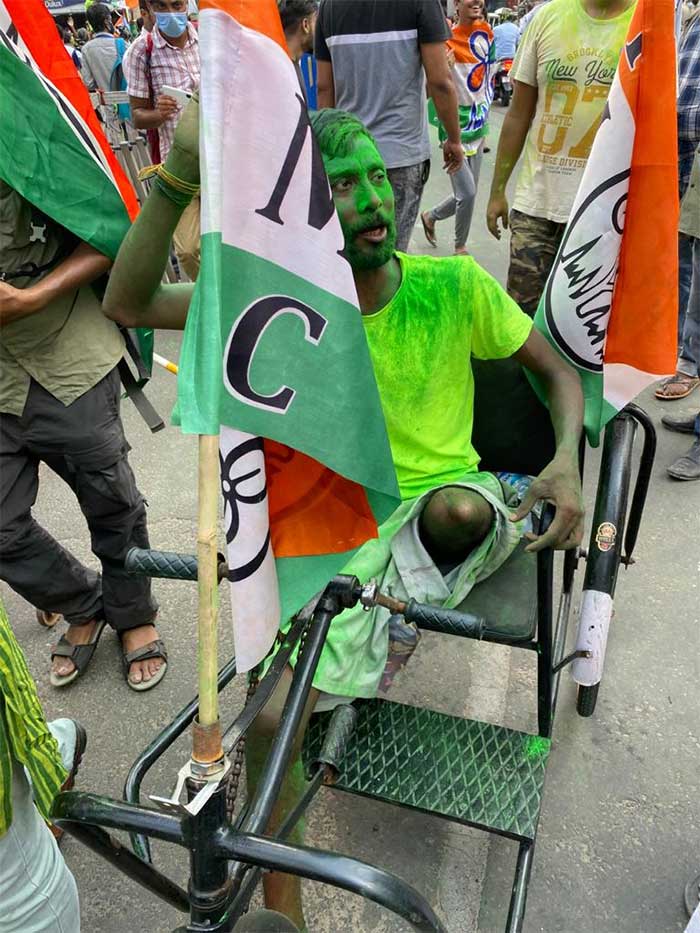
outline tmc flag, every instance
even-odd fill
[[[205,0],[200,4],[202,228],[201,271],[187,321],[178,382],[178,418],[185,433],[220,434],[221,472],[237,666],[243,672],[258,663],[269,649],[281,625],[332,577],[367,539],[376,537],[378,525],[398,504],[398,489],[384,421],[349,264],[340,256],[344,240],[319,151],[312,134],[296,69],[288,56],[275,0]]]
[[[677,271],[678,186],[676,128],[676,82],[674,18],[674,0],[638,0],[605,110],[567,226],[535,318],[535,325],[580,372],[585,398],[585,427],[589,441],[594,447],[605,424],[648,385],[675,371],[677,316]]]

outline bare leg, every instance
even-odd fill
[[[287,666],[272,697],[263,711],[255,720],[246,743],[246,757],[248,792],[250,798],[258,784],[283,708],[292,680],[292,670]],[[274,833],[303,793],[306,783],[300,756],[300,749],[310,716],[320,693],[312,687],[295,741],[291,761],[268,825],[266,833]],[[269,909],[278,911],[289,917],[301,930],[305,928],[301,896],[300,878],[277,872],[269,872],[263,878],[265,904]],[[303,843],[304,821],[300,821],[287,839],[292,843]]]
[[[455,560],[462,560],[486,538],[494,519],[494,510],[485,498],[475,491],[454,486],[439,490],[430,499],[421,516],[419,529],[421,538],[431,557],[437,562]]]

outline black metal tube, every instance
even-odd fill
[[[517,861],[505,933],[521,933],[523,925],[527,896],[528,886],[534,851],[534,843],[530,841],[522,841],[519,846]]]
[[[622,550],[622,541],[626,517],[632,466],[632,455],[636,426],[632,416],[623,412],[608,423],[605,432],[600,471],[600,477],[594,510],[583,589],[614,595]]]
[[[293,809],[287,816],[276,834],[275,839],[284,841],[303,815],[323,783],[323,769],[319,769],[307,786],[303,794]],[[234,899],[228,909],[228,913],[234,922],[246,911],[262,871],[262,867],[250,867]]]
[[[231,886],[228,876],[229,872],[228,862],[214,853],[214,841],[221,829],[227,825],[226,812],[226,785],[222,782],[199,813],[184,822],[184,831],[190,853],[190,871],[189,888],[191,921],[202,924],[216,924],[225,912]],[[202,787],[201,782],[188,781],[188,797],[193,798]]]
[[[624,545],[624,552],[627,559],[631,558],[635,546],[644,509],[656,453],[657,439],[655,427],[648,414],[642,409],[636,405],[630,404],[623,410],[632,416],[643,429],[644,439],[642,452],[629,515]]]
[[[185,913],[189,913],[189,900],[187,892],[157,870],[149,863],[141,859],[99,827],[66,819],[61,819],[56,821],[65,831],[79,840],[86,846],[109,862],[122,873],[177,909]]]
[[[191,724],[198,711],[198,694],[175,717],[153,740],[132,764],[127,776],[123,794],[125,801],[135,805],[139,805],[141,784],[145,776],[153,765],[163,754]],[[152,860],[148,837],[139,833],[130,833],[132,849],[141,858],[149,862]],[[236,663],[234,657],[218,673],[218,691],[224,689],[236,674]]]
[[[290,845],[255,835],[237,833],[231,829],[225,829],[219,836],[216,847],[219,856],[264,867],[333,885],[364,897],[377,903],[404,918],[415,930],[433,933],[447,933],[445,928],[426,900],[406,882],[392,874],[356,859],[329,852]]]
[[[553,696],[552,649],[553,632],[552,627],[553,573],[553,552],[551,548],[546,548],[537,553],[537,611],[538,619],[537,630],[538,652],[538,726],[539,736],[551,737],[553,712],[552,703]],[[544,508],[540,522],[539,535],[543,534],[550,525],[554,515],[554,508],[549,504]]]
[[[291,757],[293,746],[312,685],[312,681],[332,618],[338,613],[340,607],[337,599],[324,595],[320,599],[303,647],[296,664],[290,688],[270,750],[257,788],[241,828],[245,832],[264,832],[270,817]]]
[[[74,791],[60,793],[54,800],[51,810],[51,821],[60,826],[65,822],[76,822],[125,831],[142,833],[152,837],[183,846],[187,844],[184,837],[181,823],[178,817],[93,794]]]
[[[269,669],[258,685],[254,696],[248,701],[240,714],[225,731],[222,737],[222,743],[227,754],[229,754],[251,726],[254,720],[270,699],[295,647],[309,621],[300,619],[290,628]]]

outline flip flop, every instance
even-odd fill
[[[122,665],[124,677],[129,687],[133,690],[139,692],[145,692],[156,686],[164,677],[168,667],[167,660],[168,656],[164,642],[158,639],[130,652],[122,651]],[[165,662],[149,680],[138,683],[132,682],[129,677],[130,665],[137,661],[148,660],[161,657]]]
[[[435,233],[435,227],[433,223],[432,229],[426,222],[426,217],[428,212],[422,212],[420,215],[421,222],[423,226],[424,234],[428,242],[433,248],[437,248],[437,241]]]
[[[676,373],[675,375],[663,381],[655,393],[656,399],[667,401],[684,399],[694,391],[700,384],[700,378],[695,377],[680,373]],[[673,391],[673,386],[681,387],[679,392]]]
[[[90,642],[80,645],[72,645],[63,634],[53,649],[51,655],[52,660],[56,657],[65,657],[72,661],[75,667],[74,671],[70,674],[62,677],[51,671],[50,676],[50,682],[54,687],[61,688],[67,686],[79,677],[87,667],[92,659],[102,633],[106,625],[105,620],[101,620],[96,623]]]
[[[36,609],[36,618],[40,625],[47,628],[52,628],[62,619],[62,614],[54,612]]]

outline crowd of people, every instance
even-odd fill
[[[532,326],[605,106],[636,0],[540,0],[490,18],[483,0],[401,0],[278,0],[291,61],[314,53],[318,109],[310,114],[343,232],[385,416],[403,502],[391,525],[391,540],[426,562],[424,599],[460,601],[473,583],[498,569],[520,538],[524,518],[538,498],[554,501],[557,516],[545,536],[532,536],[529,548],[573,548],[581,544],[583,512],[577,461],[583,402],[578,378]],[[140,16],[130,30],[107,3],[89,3],[86,30],[66,21],[59,26],[62,43],[90,92],[105,129],[129,139],[143,134],[156,169],[153,187],[114,264],[55,223],[0,178],[0,578],[33,607],[44,626],[65,618],[68,627],[51,652],[50,684],[63,690],[87,670],[107,626],[120,640],[127,687],[142,693],[159,684],[168,669],[167,649],[155,626],[158,608],[149,580],[126,575],[122,564],[130,546],[149,547],[146,509],[131,467],[120,412],[119,362],[125,349],[120,327],[183,328],[193,288],[161,283],[171,241],[183,279],[194,282],[199,274],[198,30],[189,0],[140,0]],[[79,930],[77,891],[44,823],[52,795],[72,781],[86,745],[84,729],[72,719],[46,724],[21,652],[0,608],[0,930]],[[473,376],[463,357],[470,350],[478,359],[511,358],[540,376],[547,388],[557,453],[522,502],[492,474],[480,472],[472,443]],[[687,398],[700,387],[700,4],[684,0],[678,51],[679,190],[681,202],[677,372],[655,391],[667,403]],[[374,695],[387,663],[387,632],[373,616],[345,614],[331,628],[305,721],[317,700]],[[505,290],[479,267],[469,252],[481,166],[489,134],[496,66],[512,59],[513,96],[499,135],[485,224],[496,241],[509,233],[509,266]],[[42,461],[69,484],[84,514],[102,573],[87,568],[32,518]],[[286,677],[252,731],[248,779],[253,787],[277,724],[290,677]],[[675,480],[700,480],[700,412],[695,416],[663,416],[664,427],[694,436],[692,447],[667,469]],[[305,928],[298,880],[270,873],[264,880],[267,903]],[[431,166],[430,119],[434,121],[452,193],[432,206],[421,205]],[[417,225],[430,249],[454,217],[454,255],[442,259],[407,252]],[[287,777],[271,827],[279,826],[302,778],[296,765]],[[391,563],[385,535],[366,559]],[[90,285],[110,273],[103,303]],[[22,839],[33,839],[33,867],[24,856]],[[123,92],[122,102],[104,101],[106,91]],[[392,365],[391,348],[405,360],[400,370]]]

